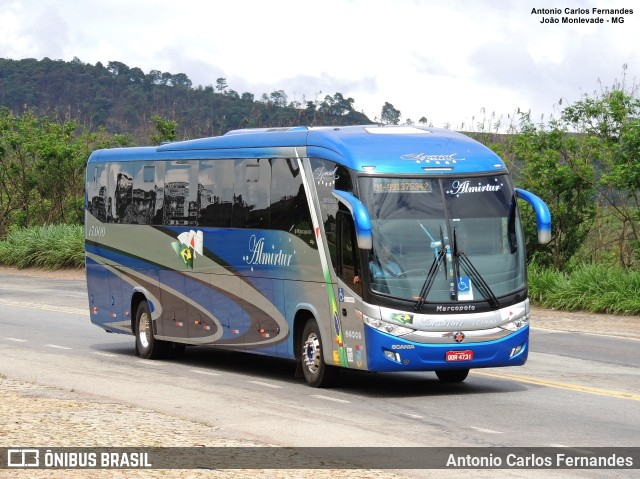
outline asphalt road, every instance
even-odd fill
[[[294,376],[294,365],[290,361],[202,348],[189,348],[180,360],[146,361],[133,356],[133,336],[108,334],[90,323],[84,282],[5,275],[0,278],[0,375],[86,393],[198,421],[234,438],[281,446],[558,446],[572,448],[640,446],[640,340],[532,329],[529,361],[524,367],[474,370],[463,384],[440,384],[434,373],[372,374],[344,371],[336,388],[315,390]]]

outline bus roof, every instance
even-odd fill
[[[340,127],[305,127],[233,130],[222,136],[162,144],[157,147],[122,148],[96,151],[89,157],[89,162],[106,161],[127,161],[232,158],[314,157],[336,161],[351,169],[373,173],[388,173],[407,174],[418,173],[455,174],[506,170],[503,161],[487,147],[465,135],[450,130],[411,125],[401,126],[363,125]]]

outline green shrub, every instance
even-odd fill
[[[529,292],[532,303],[542,307],[547,307],[562,310],[575,311],[579,310],[597,313],[604,313],[628,315],[640,315],[640,272],[625,270],[619,268],[600,265],[584,265],[578,266],[568,273],[564,273],[549,269],[542,268],[532,263],[529,267]]]
[[[84,242],[83,227],[79,225],[49,225],[30,228],[17,229],[9,233],[4,240],[0,242],[0,264],[15,267],[20,269],[32,267],[47,269],[80,268],[84,266]]]

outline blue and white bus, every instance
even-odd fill
[[[143,147],[97,150],[88,158],[85,202],[86,266],[91,321],[107,331],[135,335],[135,353],[148,359],[183,351],[185,345],[220,348],[293,359],[311,387],[327,386],[339,368],[373,371],[434,371],[443,382],[463,382],[471,368],[523,365],[527,359],[530,309],[527,294],[526,258],[517,197],[531,204],[536,211],[540,243],[550,241],[550,214],[545,204],[536,195],[513,187],[504,162],[487,147],[459,133],[423,126],[363,126],[236,130],[222,136]]]

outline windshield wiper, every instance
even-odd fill
[[[465,270],[482,294],[493,307],[499,307],[499,301],[487,283],[464,252],[458,250],[456,234],[456,231],[455,227],[453,232],[454,238],[454,256],[462,265]]]
[[[440,226],[440,240],[438,243],[425,227],[418,221],[419,225],[430,239],[431,241],[430,246],[434,248],[435,256],[422,287],[417,301],[415,307],[417,310],[421,309],[430,291],[440,267],[440,265],[444,260],[445,264],[444,272],[446,280],[447,278],[447,266],[446,264],[447,258],[446,252],[449,246],[445,246],[444,236],[442,226]]]
[[[440,265],[445,257],[445,252],[443,248],[438,250],[437,254],[432,263],[424,283],[421,289],[418,301],[416,302],[415,309],[417,310],[421,309],[432,286],[439,269]]]

